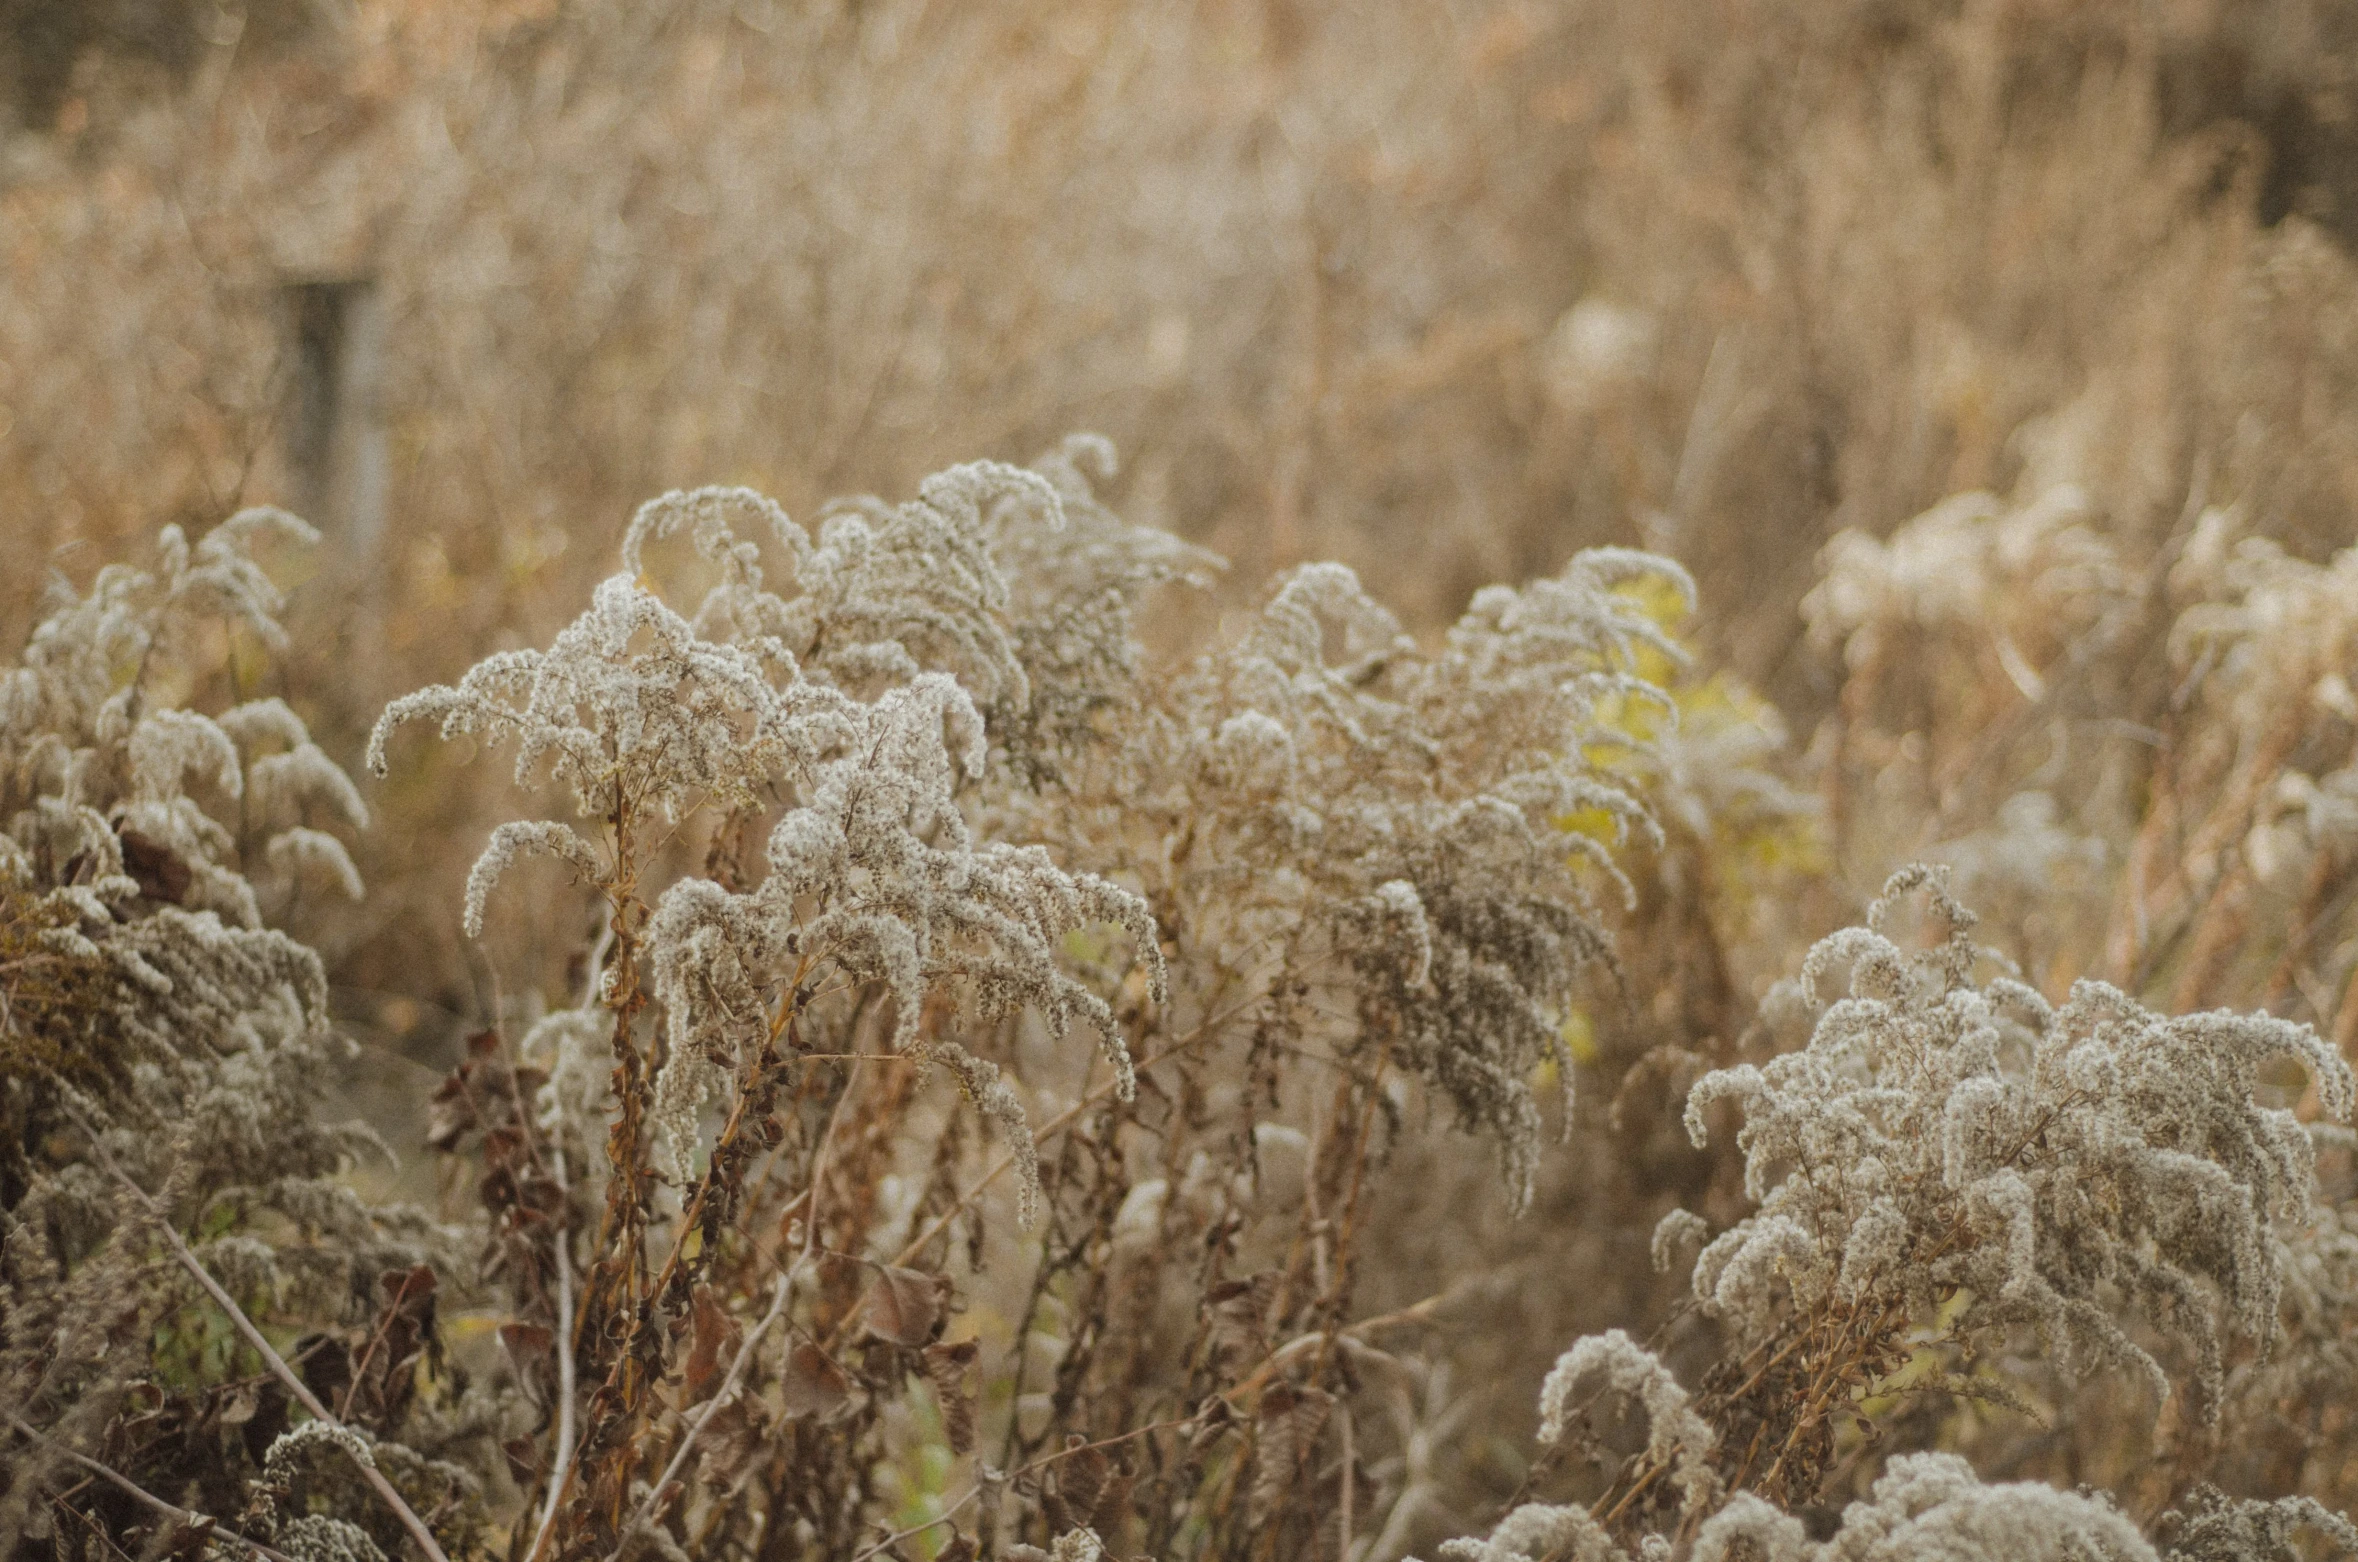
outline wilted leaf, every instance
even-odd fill
[[[963,1455],[973,1450],[976,1416],[972,1382],[973,1370],[979,1347],[977,1340],[927,1345],[922,1352],[926,1370],[940,1404],[946,1435],[954,1454]]]
[[[315,1331],[298,1338],[287,1357],[296,1367],[305,1386],[314,1396],[331,1405],[341,1401],[351,1382],[353,1366],[352,1347],[339,1335]]]
[[[478,1120],[469,1085],[466,1064],[444,1078],[430,1098],[425,1138],[431,1148],[445,1152],[455,1150],[460,1141]]]
[[[1317,1387],[1296,1387],[1281,1380],[1263,1391],[1255,1422],[1256,1466],[1250,1504],[1255,1527],[1266,1524],[1284,1505],[1314,1451],[1332,1406],[1331,1396]]]
[[[733,1357],[742,1333],[713,1295],[710,1287],[698,1287],[692,1296],[692,1345],[684,1367],[685,1403],[696,1403],[707,1397],[718,1385],[726,1365],[726,1357]]]
[[[550,1405],[559,1378],[553,1333],[544,1327],[511,1321],[499,1327],[498,1336],[515,1370],[519,1385],[536,1408],[545,1409]]]
[[[438,1281],[431,1267],[422,1263],[406,1269],[383,1271],[378,1281],[388,1300],[354,1355],[355,1378],[342,1400],[346,1417],[375,1432],[388,1432],[400,1420],[414,1394],[417,1363],[434,1346]]]
[[[511,1476],[517,1487],[528,1490],[539,1482],[542,1470],[537,1440],[527,1437],[518,1437],[502,1442],[501,1449]]]
[[[1225,1374],[1260,1358],[1266,1351],[1265,1319],[1274,1295],[1277,1277],[1274,1271],[1262,1271],[1245,1280],[1221,1282],[1206,1293],[1205,1306],[1210,1326],[1210,1338],[1215,1360]]]
[[[1055,1464],[1055,1495],[1064,1510],[1058,1528],[1086,1526],[1092,1520],[1105,1489],[1110,1468],[1107,1458],[1101,1450],[1089,1446],[1079,1434],[1067,1434],[1066,1452]]]
[[[192,872],[186,863],[166,845],[134,829],[119,831],[120,847],[126,871],[146,897],[163,903],[181,904],[192,882]]]
[[[1129,1509],[1137,1473],[1126,1459],[1116,1464],[1101,1490],[1089,1527],[1103,1534],[1117,1531]]]
[[[931,1341],[941,1321],[948,1285],[944,1276],[883,1265],[863,1304],[864,1322],[869,1337],[917,1350]]]
[[[705,1424],[700,1443],[699,1478],[708,1487],[733,1490],[741,1486],[756,1467],[769,1443],[769,1427],[767,1415],[753,1396],[739,1395],[716,1409]]]
[[[843,1406],[850,1399],[850,1383],[845,1373],[815,1344],[801,1343],[789,1351],[781,1381],[781,1396],[788,1416],[825,1419]]]

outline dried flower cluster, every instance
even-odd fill
[[[10,1435],[35,1457],[0,1490],[7,1535],[79,1562],[85,1532],[209,1546],[341,1562],[502,1550],[514,1562],[693,1554],[1208,1559],[1438,1555],[1482,1562],[1848,1562],[1925,1557],[2288,1558],[2347,1537],[2335,1504],[2358,1270],[2344,1165],[2358,1080],[2315,1028],[2263,1012],[2171,1013],[2086,976],[2056,999],[1977,933],[1945,867],[1910,867],[1778,983],[1765,886],[1828,873],[1772,711],[1678,639],[1694,588],[1666,558],[1595,549],[1418,640],[1340,564],[1288,570],[1223,634],[1165,658],[1140,643],[1144,615],[1215,580],[1220,562],[1108,508],[1111,449],[1084,437],[1023,468],[981,462],[826,512],[814,532],[740,487],[665,494],[626,527],[618,572],[543,649],[509,649],[383,710],[366,756],[385,775],[405,725],[512,752],[513,783],[549,806],[491,827],[457,908],[464,930],[514,973],[425,1105],[425,1143],[447,1166],[446,1225],[360,1196],[346,1174],[362,1136],[323,1125],[324,963],[280,925],[357,883],[342,838],[367,812],[288,707],[240,688],[279,606],[252,552],[276,518],[247,516],[59,605],[4,686],[11,840],[0,912],[8,1109],[22,1129],[4,1192]],[[1971,502],[1882,543],[1836,547],[1820,616],[1847,637],[2014,635],[1993,666],[2055,667],[2103,636],[2144,632],[2083,508]],[[1480,1274],[1387,1252],[1438,1199],[1470,1227],[1570,1236],[1593,1209],[1623,1266],[1538,1386],[1537,1454],[1497,1480],[1460,1447],[1494,1393],[1453,1389],[1443,1325],[1552,1275],[1550,1243]],[[2181,659],[2210,657],[2195,707],[2238,732],[2273,624],[2316,620],[2323,567],[2205,540],[2179,563]],[[2096,887],[2125,855],[2045,792],[2019,787],[1993,817],[1943,837],[1961,880],[2038,905],[2038,875],[2067,858]],[[2100,1488],[2062,1490],[2035,1436],[2092,1440],[2106,1418],[2148,1456]],[[2061,594],[2011,631],[1925,601],[2000,591],[2025,570]],[[516,957],[528,934],[571,955],[560,982]],[[1850,710],[1869,749],[1897,708],[1879,694]],[[1887,694],[1914,651],[1851,672]],[[1498,1174],[1470,1175],[1453,1128],[1482,1140]]]
[[[1687,1095],[1687,1128],[1700,1144],[1723,1102],[1739,1107],[1746,1195],[1756,1208],[1700,1250],[1691,1282],[1702,1312],[1724,1328],[1728,1351],[1693,1399],[1655,1354],[1618,1329],[1580,1340],[1559,1359],[1540,1392],[1540,1444],[1593,1443],[1592,1412],[1610,1394],[1641,1406],[1648,1436],[1592,1504],[1522,1504],[1483,1541],[1454,1542],[1443,1554],[1484,1562],[1557,1554],[1606,1562],[1638,1557],[1837,1559],[1997,1556],[2142,1559],[2164,1554],[2110,1502],[2033,1483],[1988,1484],[1951,1452],[1895,1456],[1830,1536],[1815,1535],[1791,1509],[1818,1489],[1837,1454],[1837,1418],[1866,1421],[1897,1390],[2033,1410],[2034,1384],[1975,1366],[1978,1353],[2002,1360],[2010,1336],[2034,1335],[2061,1374],[2113,1366],[2136,1368],[2166,1401],[2174,1376],[2132,1329],[2179,1346],[2196,1420],[2219,1416],[2228,1338],[2314,1362],[2334,1345],[2282,1329],[2288,1281],[2343,1256],[2316,1184],[2314,1138],[2347,1139],[2261,1102],[2273,1059],[2297,1061],[2328,1118],[2346,1122],[2354,1109],[2352,1067],[2305,1026],[2220,1012],[2165,1020],[2101,983],[2084,983],[2058,1008],[2010,975],[1974,979],[1987,956],[1937,871],[1914,867],[1893,877],[1861,926],[1820,941],[1802,965],[1798,998],[1818,1015],[1802,1049],[1702,1076]],[[2358,1530],[2308,1498],[2237,1502],[2196,1492],[2191,1513],[2170,1516],[2170,1557],[2289,1556],[2288,1535],[2306,1525],[2346,1546]],[[1656,1262],[1666,1265],[1707,1223],[1679,1208],[1656,1231]],[[1933,937],[1911,950],[1899,921],[1920,891]]]
[[[1690,10],[1625,5],[654,0],[0,3],[0,628],[25,649],[0,694],[0,1557],[1027,1562],[2097,1557],[2317,1562],[2358,1545],[2358,1187],[2343,1065],[2358,1052],[2358,553],[2358,157],[2344,0],[2057,6],[1808,0]],[[1070,438],[1027,468],[943,463],[1040,448],[1080,410],[1124,443]],[[302,555],[259,513],[295,503],[329,541]],[[341,773],[392,696],[398,705],[357,797]],[[105,568],[167,518],[186,531],[143,569]]]
[[[429,1341],[391,1327],[409,1293],[385,1296],[378,1279],[416,1274],[430,1328],[431,1257],[446,1263],[454,1245],[413,1211],[362,1203],[343,1174],[385,1148],[365,1125],[323,1122],[317,1106],[332,1058],[326,973],[316,952],[284,929],[324,895],[358,897],[362,886],[338,834],[368,821],[357,791],[280,698],[236,698],[240,642],[278,649],[280,598],[255,556],[271,538],[311,541],[309,528],[276,511],[249,511],[194,541],[168,527],[151,568],[107,565],[85,596],[64,589],[0,689],[0,1281],[0,1398],[29,1444],[0,1502],[0,1531],[12,1544],[72,1545],[43,1487],[74,1467],[71,1445],[103,1446],[134,1482],[153,1472],[181,1498],[275,1534],[293,1556],[377,1559],[399,1533],[380,1506],[355,1512],[369,1527],[280,1507],[290,1402],[191,1281],[204,1272],[258,1316],[308,1332],[305,1369],[315,1385],[342,1379],[345,1443],[461,1523],[482,1495],[478,1476],[437,1456],[478,1440],[489,1402],[418,1406],[405,1379]],[[185,1270],[155,1249],[156,1223],[191,1232]],[[224,672],[207,655],[225,634],[232,649]],[[124,1524],[152,1517],[135,1506],[111,1511]],[[204,708],[224,682],[233,701]]]

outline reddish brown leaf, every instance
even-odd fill
[[[502,1442],[501,1449],[512,1478],[519,1488],[529,1490],[538,1483],[542,1470],[537,1443],[533,1438],[519,1437]]]
[[[1263,1271],[1246,1280],[1221,1282],[1206,1294],[1205,1303],[1214,1358],[1225,1376],[1256,1361],[1266,1353],[1265,1319],[1275,1292],[1277,1276],[1273,1271]]]
[[[1056,1494],[1067,1514],[1064,1523],[1070,1526],[1087,1525],[1093,1517],[1107,1485],[1111,1465],[1102,1451],[1089,1446],[1079,1434],[1067,1434],[1066,1453],[1055,1463]]]
[[[126,872],[138,885],[143,895],[160,902],[180,905],[192,884],[192,871],[167,845],[133,829],[119,831],[121,850]]]
[[[1116,1466],[1101,1490],[1090,1527],[1102,1535],[1117,1532],[1129,1511],[1135,1479],[1135,1471],[1126,1462]]]
[[[547,1409],[559,1379],[554,1337],[548,1328],[517,1322],[500,1325],[498,1336],[515,1370],[520,1387],[537,1408]]]
[[[1261,1396],[1255,1423],[1256,1465],[1250,1500],[1251,1519],[1256,1529],[1267,1524],[1283,1509],[1289,1496],[1297,1489],[1304,1467],[1312,1457],[1332,1406],[1331,1396],[1316,1387],[1297,1387],[1281,1381],[1271,1384]]]
[[[797,1344],[788,1354],[781,1382],[781,1396],[788,1417],[828,1418],[849,1401],[851,1391],[848,1376],[815,1344]]]
[[[344,1413],[370,1431],[388,1434],[404,1414],[415,1391],[416,1370],[420,1359],[435,1347],[437,1277],[429,1265],[420,1264],[405,1270],[391,1270],[380,1274],[380,1287],[387,1295],[386,1306],[355,1353],[355,1379],[344,1393]]]
[[[918,1350],[932,1340],[941,1322],[948,1286],[944,1277],[919,1271],[883,1266],[863,1305],[864,1323],[869,1337]]]
[[[742,1487],[769,1447],[769,1420],[756,1399],[742,1394],[716,1409],[706,1423],[699,1445],[699,1478],[707,1487],[733,1491]]]
[[[696,1403],[707,1397],[718,1385],[726,1365],[726,1357],[733,1357],[741,1336],[738,1327],[714,1297],[710,1287],[698,1287],[692,1297],[693,1339],[684,1369],[685,1403]]]
[[[934,1387],[943,1417],[945,1432],[954,1454],[963,1455],[973,1450],[975,1436],[976,1414],[972,1379],[979,1343],[972,1339],[951,1343],[938,1343],[926,1346],[922,1354],[927,1374]]]

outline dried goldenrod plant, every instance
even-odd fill
[[[281,699],[239,697],[243,645],[278,649],[280,597],[256,556],[273,539],[311,540],[303,524],[266,509],[238,514],[195,541],[169,527],[150,567],[106,566],[85,595],[62,588],[0,692],[0,1108],[7,1126],[0,1196],[0,1390],[17,1444],[0,1518],[10,1548],[73,1549],[107,1532],[155,1546],[204,1545],[209,1526],[229,1517],[250,1551],[370,1558],[431,1535],[421,1510],[458,1538],[481,1525],[487,1397],[418,1394],[413,1375],[435,1339],[436,1270],[457,1252],[456,1234],[405,1208],[363,1202],[344,1174],[385,1147],[364,1125],[324,1122],[317,1107],[335,1048],[322,960],[291,931],[320,896],[358,896],[361,888],[339,830],[367,823],[359,793]],[[56,1492],[87,1469],[110,1483],[93,1505],[75,1507]],[[300,1333],[298,1380],[256,1326]],[[301,1454],[324,1435],[342,1455]]]
[[[2335,1192],[2358,1084],[2315,1028],[2264,1013],[2167,1013],[2092,977],[2051,998],[1977,932],[1944,867],[1905,868],[1736,1027],[1745,858],[1813,827],[1741,687],[1687,670],[1688,578],[1659,556],[1594,549],[1420,641],[1339,565],[1289,571],[1221,637],[1156,657],[1140,618],[1212,581],[1219,562],[1109,509],[1110,447],[1074,438],[1027,468],[977,462],[801,525],[749,489],[679,491],[643,506],[579,619],[385,709],[367,759],[390,772],[410,724],[509,759],[531,809],[488,832],[458,910],[472,938],[535,921],[580,944],[568,987],[499,1000],[426,1104],[425,1140],[467,1202],[438,1221],[354,1187],[367,1136],[320,1115],[331,1033],[321,957],[287,930],[357,883],[343,838],[368,812],[286,703],[243,690],[280,607],[256,550],[298,524],[258,511],[63,598],[4,685],[10,819],[0,924],[8,1093],[6,1369],[20,1466],[1,1493],[12,1546],[79,1558],[95,1535],[289,1558],[666,1556],[1360,1558],[1432,1547],[1461,1558],[2301,1557],[2349,1528],[2328,1501],[2358,1283],[2358,1242]],[[1573,1178],[1637,1266],[1687,1273],[1573,1343],[1539,1384],[1537,1450],[1489,1498],[1447,1442],[1493,1399],[1452,1389],[1447,1345],[1546,1255],[1400,1294],[1392,1222],[1419,1175],[1505,1231],[1548,1229]],[[2249,547],[2182,633],[2240,647],[2313,569]],[[1923,533],[2000,578],[2078,522],[1964,504]],[[2087,1439],[2102,1415],[2151,1452],[2098,1492],[2019,1477],[2026,1434]],[[1824,621],[1856,636],[1929,588],[1857,543],[1832,553]],[[1715,951],[1699,1007],[1650,999],[1651,940]],[[2017,810],[1957,869],[2040,849],[2056,817]],[[1495,1170],[1462,1175],[1465,1135]]]

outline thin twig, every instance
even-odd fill
[[[109,1155],[95,1126],[68,1107],[69,1112],[88,1137],[95,1156],[106,1171],[122,1184],[151,1216],[177,1260],[217,1304],[295,1399],[316,1419],[332,1429],[351,1432],[302,1382],[237,1302],[205,1269],[159,1204]],[[371,1458],[355,1457],[354,1462],[365,1480],[388,1505],[431,1562],[450,1562],[429,1528]]]
[[[623,1532],[625,1540],[651,1520],[663,1501],[664,1494],[682,1469],[702,1432],[724,1405],[731,1401],[760,1340],[782,1317],[801,1267],[799,1262],[776,1281],[770,1307],[740,1347],[721,1386],[688,1429],[674,1455]],[[622,1555],[619,1546],[614,1556]]]
[[[649,1523],[704,1427],[733,1394],[752,1358],[758,1341],[782,1318],[796,1279],[817,1249],[819,1194],[834,1133],[858,1078],[856,1062],[843,1091],[839,1093],[814,1151],[803,1250],[793,1265],[782,1272],[774,1289],[771,1307],[739,1348],[724,1382],[686,1434],[662,1475],[621,1533],[622,1541],[608,1562],[619,1560],[631,1536]]]
[[[0,1414],[18,1433],[99,1477],[161,1515],[213,1535],[242,1544],[269,1562],[293,1562],[286,1554],[224,1525],[207,1515],[173,1505],[141,1487],[111,1467],[63,1446],[12,1413],[0,1408]]]
[[[530,1556],[539,1557],[560,1511],[563,1493],[569,1484],[576,1441],[577,1370],[573,1345],[573,1278],[570,1257],[570,1235],[560,1219],[554,1243],[558,1283],[557,1361],[559,1373],[559,1398],[556,1458]],[[563,1210],[570,1214],[570,1190],[562,1144],[552,1142],[552,1172],[560,1190]]]
[[[1163,1420],[1093,1442],[1066,1447],[1041,1456],[1018,1468],[1005,1478],[1009,1482],[1034,1473],[1061,1460],[1128,1442],[1158,1432],[1197,1424],[1202,1418],[1199,1413]],[[850,1562],[863,1562],[904,1540],[951,1521],[957,1513],[980,1495],[984,1482],[978,1481],[936,1517],[884,1537],[853,1557]]]
[[[571,1192],[563,1145],[564,1109],[561,1092],[554,1095],[557,1124],[550,1141],[552,1175],[560,1190],[562,1217],[558,1223],[554,1245],[558,1282],[557,1360],[559,1372],[559,1406],[556,1455],[541,1516],[528,1557],[537,1560],[547,1543],[571,1480],[577,1437],[577,1343],[574,1339],[574,1285],[570,1251]],[[574,1008],[583,1014],[596,1013],[604,963],[615,939],[610,920],[601,926],[586,964],[583,990]],[[530,1120],[519,1097],[516,1107],[526,1128],[526,1146],[531,1149]],[[511,1066],[510,1080],[513,1087],[516,1077]]]
[[[339,1417],[348,1417],[378,1348],[386,1341],[399,1310],[411,1298],[410,1275],[405,1273],[392,1299],[370,1335],[368,1342],[352,1373],[337,1407]]]
[[[991,1169],[915,1236],[890,1263],[903,1268],[913,1262],[927,1245],[946,1230],[956,1217],[1014,1164],[1014,1151],[1003,1152]],[[1215,1033],[1218,1027],[1264,999],[1257,993],[1202,1021],[1191,1032],[1134,1064],[1134,1073],[1141,1073],[1189,1049]],[[1033,1132],[1031,1136],[1035,1146],[1043,1146],[1052,1135],[1117,1089],[1118,1079],[1111,1077]]]
[[[1339,1406],[1341,1450],[1341,1481],[1338,1553],[1343,1562],[1350,1562],[1354,1525],[1355,1467],[1354,1428],[1348,1402]]]
[[[887,1535],[852,1557],[850,1562],[862,1562],[894,1547],[900,1542],[952,1521],[955,1515],[978,1496],[981,1488],[979,1484],[969,1489],[937,1517]]]

